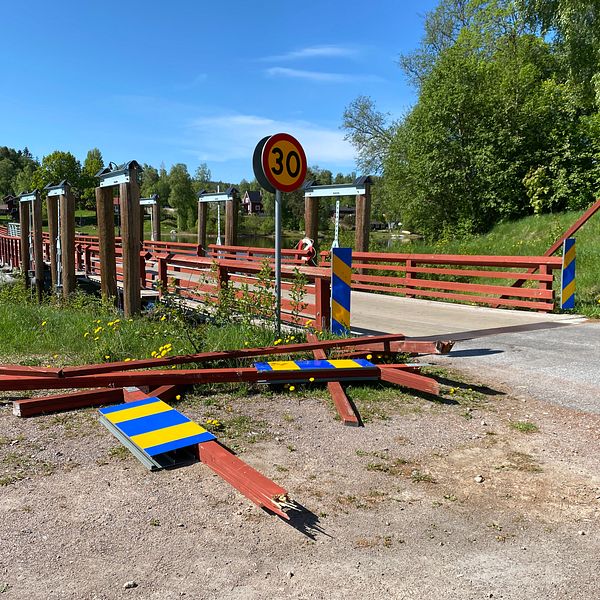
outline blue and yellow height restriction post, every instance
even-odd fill
[[[331,267],[332,271],[331,288],[331,329],[332,333],[341,335],[350,333],[351,299],[352,252],[352,248],[332,248],[331,253]]]
[[[575,295],[576,283],[575,279],[576,257],[576,253],[575,238],[566,238],[563,243],[563,256],[561,276],[561,309],[575,309]]]

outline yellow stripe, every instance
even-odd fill
[[[141,434],[135,435],[130,438],[137,446],[143,449],[170,442],[206,432],[206,430],[194,422],[190,421],[184,423]]]
[[[349,285],[351,284],[352,268],[345,263],[336,256],[333,256],[333,273],[343,281]]]
[[[339,359],[337,360],[328,360],[335,368],[343,369],[352,368],[362,368],[355,360],[347,359]]]
[[[562,291],[562,303],[563,303],[575,293],[576,287],[576,281],[574,280],[566,286]]]
[[[565,268],[569,266],[572,261],[576,258],[576,246],[572,246],[570,250],[565,254],[563,263],[564,267]]]
[[[106,419],[113,423],[120,423],[129,420],[161,413],[162,413],[173,409],[169,405],[161,401],[156,402],[118,411],[104,415]]]
[[[343,307],[334,300],[332,300],[332,317],[341,324],[347,328],[351,327],[350,326],[350,313]]]
[[[294,370],[300,370],[300,367],[293,361],[274,361],[268,363],[274,371],[278,371],[287,370],[285,371]]]

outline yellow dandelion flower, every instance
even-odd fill
[[[103,357],[107,360],[110,359],[110,355],[106,355]]]
[[[124,361],[125,362],[130,362],[132,359],[128,357],[129,358],[125,358]]]
[[[166,316],[164,315],[162,315],[160,319],[160,321],[164,321],[166,320]]]
[[[314,377],[310,377],[309,380],[309,382],[314,382],[315,380],[315,378]]]
[[[152,351],[151,356],[154,357],[158,354],[154,351]]]
[[[367,360],[369,360],[373,357],[372,356],[371,354],[367,354],[366,357]]]
[[[176,395],[175,399],[178,400],[182,399],[181,398],[181,395],[177,394],[179,395]]]
[[[53,357],[54,359],[58,358],[59,355],[58,354],[54,354]]]
[[[289,390],[291,391],[295,391],[295,386],[291,385],[290,384]]]
[[[99,338],[97,335],[95,338],[94,336],[94,341],[98,341],[99,339]]]
[[[84,338],[88,337],[90,334],[89,332],[85,332],[83,335]]]
[[[115,324],[119,324],[121,321],[120,319],[116,319],[113,323]]]
[[[41,326],[44,327],[45,327],[47,323],[48,322],[44,320],[43,322],[42,320]]]
[[[107,325],[110,327],[112,327],[114,323],[111,321],[112,322],[108,322]]]
[[[307,321],[306,319],[305,325],[308,326],[312,324],[313,322],[313,320],[308,319]]]

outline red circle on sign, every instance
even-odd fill
[[[291,192],[299,188],[304,182],[307,170],[306,156],[300,143],[292,136],[286,133],[272,135],[265,144],[262,151],[262,164],[263,172],[268,181],[277,189],[283,192]]]

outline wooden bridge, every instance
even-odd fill
[[[358,252],[353,254],[353,311],[352,326],[362,330],[387,331],[400,315],[406,315],[403,332],[410,323],[410,310],[425,306],[430,314],[438,306],[446,312],[464,315],[464,306],[457,311],[457,303],[491,307],[531,309],[527,311],[484,311],[490,320],[493,315],[510,314],[509,324],[533,319],[531,311],[546,313],[555,308],[554,280],[561,266],[561,257],[535,256],[473,256]],[[140,283],[143,295],[160,296],[168,292],[196,302],[217,302],[223,286],[230,286],[239,297],[245,288],[250,294],[256,293],[260,272],[273,275],[274,249],[210,245],[205,249],[196,244],[145,240],[139,253]],[[282,319],[287,322],[312,320],[317,329],[326,328],[329,322],[331,274],[327,253],[321,253],[319,266],[309,266],[309,252],[292,249],[282,251]],[[99,238],[88,235],[76,235],[74,262],[78,276],[97,281],[101,279]],[[20,238],[8,235],[6,228],[0,228],[0,265],[21,268],[22,244]],[[121,239],[116,237],[115,251],[117,282],[123,282],[123,265]],[[42,256],[46,270],[51,262],[52,250],[49,233],[42,234]],[[302,303],[295,305],[290,293],[297,283],[298,272],[302,274],[304,281]],[[428,300],[450,300],[455,304],[420,302],[416,298]],[[507,323],[506,317],[501,317],[499,323]],[[514,286],[518,281],[524,281],[525,285]]]

